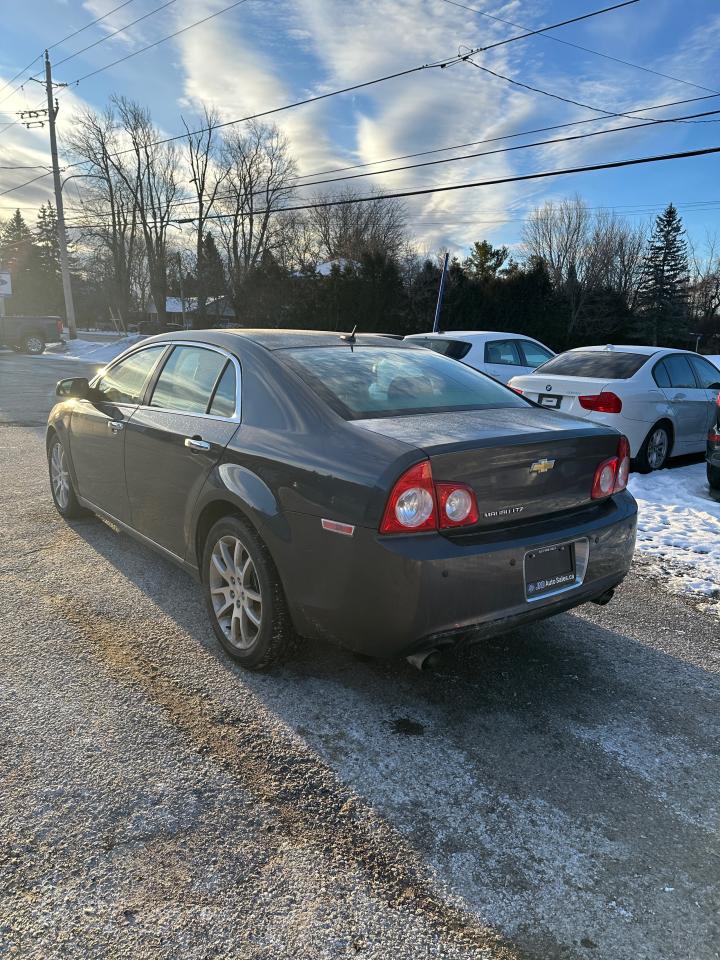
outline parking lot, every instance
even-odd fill
[[[88,372],[82,363],[0,353],[0,630],[3,792],[0,808],[0,956],[145,958],[526,957],[538,960],[709,960],[720,957],[720,843],[717,836],[720,772],[720,631],[717,618],[666,590],[641,562],[608,607],[589,606],[446,657],[435,673],[420,673],[403,661],[367,661],[328,645],[305,644],[294,661],[267,674],[248,674],[235,667],[217,648],[197,587],[189,577],[98,518],[64,523],[51,505],[44,451],[44,423],[58,377]]]

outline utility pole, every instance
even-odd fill
[[[445,253],[440,283],[432,332],[436,333],[440,332],[440,319],[444,296],[449,260],[449,253]]]
[[[179,274],[179,279],[181,299],[181,304],[183,328],[187,328],[186,318],[185,301],[183,282],[182,257],[180,251],[177,254],[177,259]]]
[[[64,213],[55,126],[58,109],[57,101],[53,95],[53,87],[50,58],[46,49],[45,54],[45,68],[48,109],[48,118],[56,207],[60,260],[66,316],[70,340],[77,338],[76,321],[72,289],[66,239]]]

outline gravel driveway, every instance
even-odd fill
[[[53,511],[46,476],[42,427],[56,378],[87,371],[68,361],[0,354],[0,765],[0,956],[31,958],[347,958],[507,958],[623,960],[707,960],[720,957],[720,844],[717,839],[720,774],[720,643],[718,622],[637,570],[608,608],[589,606],[446,658],[437,673],[421,674],[403,662],[373,662],[321,644],[307,644],[295,661],[266,675],[244,674],[219,653],[194,582],[187,576],[97,518],[65,523]]]

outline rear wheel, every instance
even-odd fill
[[[62,517],[69,519],[83,516],[86,512],[80,505],[75,494],[69,469],[67,457],[63,444],[59,437],[55,435],[48,448],[48,457],[51,491],[56,508]]]
[[[710,488],[714,490],[720,490],[720,467],[712,465],[708,463],[707,466],[707,477]]]
[[[33,355],[43,354],[46,345],[44,339],[39,334],[30,334],[23,340],[23,348],[26,353]]]
[[[636,469],[642,473],[648,473],[662,468],[668,459],[671,443],[669,426],[665,423],[658,423],[652,427],[638,452],[635,462]]]
[[[234,516],[228,516],[217,522],[209,531],[203,554],[203,579],[206,602],[214,631],[226,652],[246,668],[257,670],[265,668],[284,659],[292,649],[295,638],[279,576],[267,548],[254,529],[247,523]]]

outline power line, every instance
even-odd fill
[[[558,37],[549,35],[542,37],[554,42],[575,48],[584,52],[669,80],[716,94],[720,94],[720,91],[670,75],[584,46]],[[522,25],[507,19],[477,9],[455,0],[442,0],[444,2],[498,22],[520,29],[529,29]]]
[[[225,127],[271,115],[339,95],[426,70],[451,66],[464,60],[466,56],[454,55],[447,58],[400,71],[368,81],[348,86],[337,90],[307,98],[295,102],[209,127],[205,127],[156,141],[148,146],[157,146]],[[625,0],[612,6],[568,20],[542,28],[546,31],[583,19],[596,16],[637,3],[640,0]],[[494,48],[498,43],[470,50],[467,56]],[[100,71],[98,70],[72,82],[78,83]],[[132,151],[129,149],[113,154],[116,157]],[[119,62],[144,51],[140,50],[116,62]],[[199,21],[183,29],[187,30],[205,21]],[[501,43],[508,43],[517,38],[509,38]],[[226,8],[212,15],[216,16],[230,8]],[[116,64],[110,64],[100,69],[106,69]],[[167,37],[157,42],[159,43],[171,37]],[[82,165],[78,163],[70,166]]]
[[[627,113],[612,111],[601,108],[536,87],[499,73],[477,63],[471,59],[471,55],[467,55],[464,60],[483,72],[513,85],[557,100],[602,114],[608,117],[624,117],[630,119],[654,120],[654,118],[632,116]],[[680,122],[700,123],[716,121],[697,121],[693,120],[687,121],[681,120]]]
[[[441,193],[487,186],[493,186],[603,170],[623,168],[631,166],[699,157],[720,153],[720,145],[691,151],[622,160],[515,176],[436,187],[350,198],[344,198],[275,209],[253,211],[257,217],[266,213],[280,213],[303,210],[324,208],[330,206],[340,206],[358,203],[372,202]],[[234,214],[210,214],[206,219],[226,219]],[[183,218],[170,221],[180,224],[192,223],[195,218]]]
[[[227,12],[248,1],[246,0],[237,0],[224,8],[209,15],[197,21],[138,50],[128,54],[71,82],[76,85],[87,79],[130,59],[182,34]]]
[[[45,49],[50,50],[64,43],[110,16],[117,11],[135,1],[136,0],[124,0],[124,2],[115,7],[102,16],[97,18],[52,44],[48,45]],[[42,55],[39,55],[9,81],[0,88],[0,92],[10,85],[35,64],[37,60],[42,59]],[[4,103],[11,95],[21,89],[21,85],[5,97],[0,103]],[[36,74],[33,76],[38,76],[41,74]]]
[[[102,43],[106,42],[119,34],[124,32],[139,23],[145,20],[178,1],[176,0],[167,0],[167,2],[152,10],[123,27],[112,32],[54,64],[55,69],[61,65],[69,61]],[[137,51],[138,53],[143,51]]]

